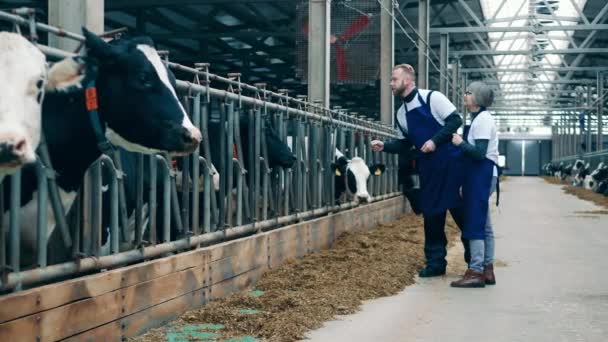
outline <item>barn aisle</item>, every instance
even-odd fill
[[[498,266],[496,270],[498,285],[481,289],[453,289],[448,286],[464,268],[461,245],[450,249],[448,276],[419,281],[396,296],[370,301],[364,305],[362,311],[338,321],[329,322],[322,328],[309,334],[311,341],[472,341],[476,340],[501,341],[605,341],[608,334],[608,273],[608,215],[592,212],[601,209],[593,204],[563,193],[560,186],[547,184],[543,179],[511,177],[503,186],[500,211],[494,212],[493,219],[495,224]]]

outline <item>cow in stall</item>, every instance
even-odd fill
[[[577,160],[573,169],[572,174],[572,185],[575,186],[580,187],[584,186],[584,182],[586,177],[590,174],[590,165],[589,163],[585,164],[582,160]]]
[[[600,162],[595,170],[593,171],[585,178],[584,185],[585,188],[593,191],[598,193],[602,193],[606,190],[601,191],[600,186],[604,181],[608,180],[608,166],[602,162]]]
[[[562,164],[558,173],[558,178],[560,178],[562,180],[566,180],[570,177],[571,177],[574,164],[573,163],[569,163],[565,165]]]
[[[282,168],[291,168],[294,164],[296,159],[290,149],[280,138],[268,120],[264,120],[262,128],[266,140],[269,169]],[[121,158],[125,180],[125,190],[127,211],[129,215],[134,212],[136,204],[136,154],[122,151]],[[164,198],[162,179],[162,171],[159,166],[157,177],[156,189],[158,206],[156,212],[156,232],[157,240],[162,237],[164,213],[162,209]],[[247,115],[240,115],[239,120],[240,124],[239,131],[244,151],[243,167],[247,170],[251,170],[247,156],[248,149],[246,147],[249,142],[249,121]],[[109,213],[109,197],[104,195],[104,201],[102,242],[106,250],[108,246]],[[184,166],[180,158],[173,163],[177,190],[181,192],[185,180],[182,177],[182,170]],[[219,133],[221,129],[225,129],[219,121],[210,121],[208,128],[209,140],[213,142],[220,141]],[[210,161],[213,189],[216,197],[220,188],[220,175],[217,170],[215,164]],[[198,179],[199,185],[200,222],[203,222],[203,214],[202,207],[204,191],[203,180],[203,171],[201,167]],[[210,144],[211,160],[218,164],[220,157],[220,149],[218,144]],[[178,230],[174,220],[171,220],[171,240],[175,240],[186,233]],[[148,162],[144,166],[144,189],[150,189]],[[149,236],[145,220],[143,232],[146,240]],[[178,194],[178,200],[181,208],[182,196]],[[188,166],[191,171],[193,162],[191,158]],[[134,232],[132,226],[129,230],[130,237]],[[236,181],[233,181],[233,187],[236,187]],[[236,158],[236,153],[232,156]],[[245,181],[249,180],[246,176]],[[189,178],[188,182],[192,183]]]
[[[19,34],[7,32],[0,32],[0,183],[6,175],[11,174],[24,165],[29,163],[33,163],[36,159],[35,151],[40,141],[41,111],[41,105],[44,95],[44,89],[47,77],[46,58],[40,50]]]
[[[372,198],[367,189],[367,183],[370,175],[379,176],[385,171],[385,165],[379,164],[367,165],[362,158],[356,157],[349,159],[340,151],[336,149],[334,161],[331,166],[335,176],[335,198],[337,203],[341,196],[351,199],[356,203],[362,202],[371,202]]]
[[[168,152],[174,155],[186,154],[195,150],[201,141],[201,133],[191,122],[176,95],[174,76],[163,64],[151,40],[147,37],[123,38],[107,43],[83,27],[87,55],[84,66],[74,68],[70,84],[47,92],[42,107],[42,127],[64,206],[71,204],[89,166],[101,156],[104,137],[114,144],[130,151],[143,153]],[[36,224],[25,224],[36,216],[36,168],[27,166],[23,168],[21,204],[22,240],[24,255],[34,254]],[[84,90],[94,82],[95,86],[100,127],[92,124],[89,110],[95,107],[91,101],[91,89]],[[60,240],[49,209],[49,246],[53,239]],[[61,70],[80,64],[74,59],[68,59],[56,67]],[[10,191],[5,191],[5,211],[9,202]],[[64,248],[66,257],[69,249]],[[11,188],[5,183],[5,189]]]

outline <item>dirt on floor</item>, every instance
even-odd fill
[[[563,190],[565,193],[573,195],[581,199],[585,200],[590,201],[598,205],[603,207],[608,208],[608,197],[601,194],[596,193],[591,190],[580,187],[576,187],[569,184],[568,182],[555,177],[545,176],[543,179],[551,184],[564,185]]]
[[[200,309],[185,314],[167,327],[154,330],[130,341],[169,341],[171,333],[185,327],[221,327],[214,331],[212,341],[232,338],[231,341],[296,341],[304,338],[306,332],[317,328],[337,315],[350,314],[358,311],[362,301],[396,294],[406,286],[414,283],[417,272],[424,264],[423,243],[424,238],[422,218],[409,214],[391,223],[381,225],[371,231],[356,233],[346,233],[339,238],[331,249],[307,256],[299,260],[291,260],[279,267],[265,272],[254,288],[212,302]],[[452,220],[448,220],[446,229],[451,245],[459,235],[459,230]],[[205,340],[189,336],[186,340]]]

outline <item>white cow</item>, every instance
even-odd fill
[[[28,40],[17,34],[8,32],[0,32],[0,182],[5,175],[12,173],[25,164],[34,162],[36,158],[35,151],[40,141],[41,119],[41,104],[44,94],[44,88],[46,81],[46,60],[44,54]]]

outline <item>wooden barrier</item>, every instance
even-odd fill
[[[392,221],[406,210],[405,201],[401,196],[309,221],[299,223],[268,232],[122,268],[45,286],[0,297],[0,341],[121,341],[125,338],[136,336],[176,318],[185,312],[202,306],[210,300],[223,297],[246,288],[255,283],[266,269],[278,266],[288,259],[301,257],[307,254],[329,248],[341,233],[373,228],[379,223]]]

